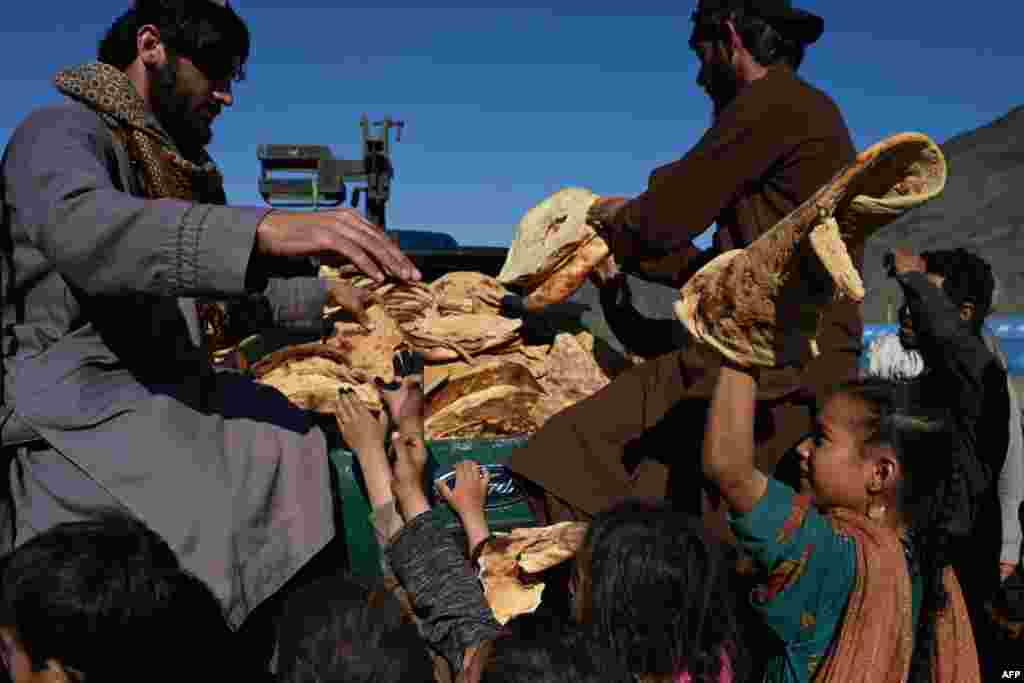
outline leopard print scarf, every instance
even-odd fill
[[[126,74],[112,66],[96,62],[60,71],[53,80],[59,92],[95,110],[107,121],[115,137],[127,151],[145,196],[152,199],[168,198],[222,205],[226,203],[222,174],[204,150],[198,164],[183,157],[170,137],[147,112],[145,103]],[[224,333],[224,311],[220,304],[206,301],[196,301],[201,325],[213,352]]]
[[[116,122],[112,129],[115,135],[125,146],[133,163],[138,165],[145,195],[150,198],[170,198],[207,203],[225,203],[222,176],[214,163],[204,151],[198,164],[185,159],[169,136],[147,116],[145,103],[125,74],[114,67],[101,63],[91,63],[59,72],[55,79],[55,85],[62,94],[79,101]]]

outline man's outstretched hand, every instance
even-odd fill
[[[591,225],[600,237],[606,241],[610,249],[612,262],[618,265],[629,263],[642,249],[635,232],[627,229],[625,206],[631,201],[625,197],[601,197],[592,204],[587,215],[587,223]]]
[[[274,257],[318,257],[327,265],[351,263],[367,275],[377,280],[393,277],[405,281],[418,281],[422,276],[414,265],[382,230],[365,219],[358,211],[348,208],[311,212],[270,211],[257,228],[255,248],[260,255]]]

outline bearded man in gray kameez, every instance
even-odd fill
[[[324,433],[276,391],[212,367],[202,338],[195,298],[227,300],[263,294],[280,321],[317,320],[326,302],[343,303],[351,293],[322,284],[316,277],[278,278],[298,260],[353,263],[373,278],[420,279],[418,271],[381,231],[350,209],[302,214],[226,206],[220,174],[205,152],[215,117],[232,102],[231,83],[241,78],[250,47],[247,26],[225,2],[190,0],[139,0],[112,27],[100,45],[99,62],[61,71],[54,84],[68,100],[33,112],[13,134],[3,160],[2,175],[7,217],[4,315],[5,423],[3,435],[15,522],[8,543],[18,544],[56,523],[90,516],[101,508],[118,507],[138,517],[170,542],[185,566],[211,585],[236,628],[335,535]]]

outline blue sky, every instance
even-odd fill
[[[211,151],[224,169],[231,203],[258,206],[256,146],[261,143],[316,143],[329,145],[339,158],[359,155],[359,116],[394,117],[408,122],[402,140],[393,150],[397,174],[389,211],[389,227],[443,229],[464,244],[507,245],[523,212],[562,186],[583,185],[601,194],[634,194],[643,190],[650,170],[682,156],[705,130],[711,107],[694,83],[697,65],[687,46],[690,13],[696,1],[608,3],[568,1],[510,6],[448,2],[443,8],[381,0],[377,7],[312,0],[231,0],[253,30],[254,48],[249,80],[237,86],[235,106],[219,119]],[[801,74],[837,99],[860,149],[894,132],[919,129],[941,142],[958,133],[982,125],[1024,102],[1020,84],[1024,69],[1023,10],[1018,2],[933,3],[832,0],[807,0],[796,4],[825,16],[827,34],[810,50]],[[59,99],[49,82],[56,69],[94,59],[97,40],[129,0],[91,0],[59,3],[9,3],[0,26],[0,66],[7,105],[0,109],[0,136],[4,141],[30,109]]]

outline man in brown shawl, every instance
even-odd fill
[[[635,351],[651,359],[620,376],[600,392],[557,415],[513,457],[512,468],[546,490],[544,514],[552,521],[591,516],[621,497],[670,495],[696,512],[700,511],[699,464],[707,407],[718,373],[686,343],[672,349],[672,330],[648,326],[632,310],[620,270],[644,278],[679,287],[700,267],[723,251],[745,247],[809,197],[856,157],[842,114],[830,98],[795,75],[806,48],[823,33],[823,20],[782,0],[701,0],[693,16],[695,26],[689,44],[702,62],[697,83],[714,103],[714,123],[695,147],[680,160],[653,171],[646,191],[634,199],[604,198],[591,209],[591,218],[602,225],[612,253],[612,262],[602,267],[601,296],[609,326]],[[816,401],[830,386],[855,376],[863,327],[856,304],[837,302],[826,313],[818,339],[821,355],[802,369],[788,368],[763,373],[760,393],[759,466],[770,474],[785,452],[811,429]],[[713,223],[717,224],[713,247],[701,253],[691,242]],[[859,268],[862,254],[855,253],[854,262]]]
[[[351,262],[374,278],[419,279],[419,273],[386,236],[353,210],[295,213],[227,207],[220,173],[205,151],[216,116],[232,102],[231,83],[241,77],[249,52],[249,30],[226,3],[195,0],[137,0],[100,43],[99,62],[60,71],[54,83],[68,101],[34,111],[14,132],[3,159],[4,220],[3,451],[9,483],[7,512],[15,513],[3,529],[7,549],[60,522],[92,517],[105,508],[118,508],[142,519],[169,542],[184,564],[212,588],[236,628],[336,535],[325,434],[279,393],[234,373],[213,370],[202,334],[195,298],[230,299],[265,294],[280,321],[318,320],[332,292],[315,278],[278,279],[299,260],[317,256],[334,263]]]

